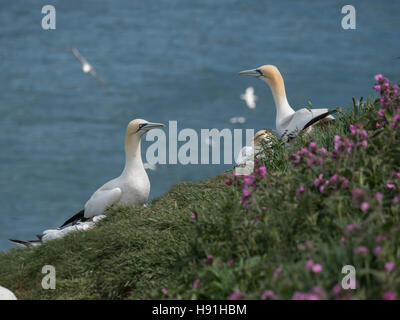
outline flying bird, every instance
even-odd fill
[[[240,98],[245,101],[247,105],[250,110],[254,110],[256,107],[256,102],[258,98],[258,97],[254,95],[254,88],[250,86],[251,87],[246,88],[245,93],[243,94],[241,94]]]
[[[277,67],[270,65],[265,65],[258,68],[239,72],[239,75],[253,76],[267,83],[271,89],[277,112],[276,115],[276,129],[279,134],[286,137],[289,140],[293,138],[301,131],[305,130],[309,132],[315,124],[324,122],[334,120],[332,114],[338,111],[337,109],[329,110],[326,108],[315,109],[303,108],[296,111],[292,109],[287,100],[285,89],[284,81]]]
[[[72,52],[75,56],[82,64],[82,71],[85,73],[90,73],[102,87],[104,87],[104,83],[103,82],[97,75],[91,64],[89,64],[87,60],[82,56],[76,47],[71,46],[71,50]]]
[[[246,122],[246,118],[244,117],[233,117],[230,119],[230,123],[235,124],[237,123],[242,124]]]

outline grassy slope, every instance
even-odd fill
[[[264,289],[277,289],[282,298],[290,298],[294,290],[309,290],[312,285],[319,283],[330,288],[340,279],[339,266],[350,257],[352,263],[357,264],[352,255],[348,256],[339,249],[341,235],[337,227],[353,221],[336,216],[315,217],[309,207],[305,207],[303,215],[294,215],[295,210],[300,210],[293,194],[287,192],[291,184],[300,183],[291,172],[284,156],[288,151],[282,143],[273,153],[268,154],[268,170],[280,178],[270,191],[279,195],[261,200],[268,202],[269,211],[261,215],[260,223],[254,223],[255,219],[239,202],[237,191],[223,183],[229,174],[223,175],[197,183],[182,183],[172,186],[168,193],[156,199],[146,208],[119,207],[109,210],[107,219],[103,220],[97,228],[86,232],[73,233],[62,239],[47,243],[37,248],[22,250],[13,250],[0,254],[0,284],[13,290],[20,299],[33,299],[134,298],[195,298],[226,299],[236,288],[246,293],[245,297],[258,299]],[[362,109],[356,107],[327,130],[315,130],[311,136],[297,139],[290,148],[297,149],[312,140],[328,149],[332,149],[334,135],[347,133],[349,124],[374,109],[373,103],[366,103]],[[310,254],[298,249],[299,244],[311,239],[316,250],[315,256],[324,262],[326,272],[317,279],[304,268],[304,261]],[[57,273],[57,290],[43,290],[40,285],[42,277],[41,269],[44,264],[55,265]],[[282,266],[287,275],[278,283],[270,278],[277,266]],[[326,197],[317,205],[328,208],[338,206],[336,201]],[[201,279],[198,289],[191,289],[194,279]],[[361,298],[371,296],[362,290],[358,293]],[[166,295],[160,292],[164,287],[170,292]],[[195,221],[191,217],[193,213],[197,214]],[[233,265],[227,262],[234,258]],[[210,254],[214,258],[206,260]]]
[[[205,201],[211,201],[217,197],[219,189],[225,188],[222,177],[215,177],[199,183],[182,183],[172,186],[168,193],[156,199],[146,208],[122,207],[109,210],[107,217],[97,228],[89,231],[70,234],[62,239],[46,243],[39,247],[22,250],[14,249],[0,255],[0,273],[1,285],[12,289],[20,299],[51,299],[144,298],[151,289],[158,289],[164,284],[173,284],[185,260],[183,258],[188,249],[188,245],[193,232],[194,224],[191,218],[191,208]],[[57,275],[57,290],[41,290],[42,266],[47,264],[55,265]]]

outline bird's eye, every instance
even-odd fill
[[[256,73],[257,71],[259,75],[262,76],[263,76],[263,74],[260,69],[256,69]]]
[[[145,123],[141,123],[143,124],[139,124],[139,126],[138,130],[142,129],[142,128],[148,124]]]

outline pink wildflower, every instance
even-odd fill
[[[261,176],[265,177],[267,171],[265,167],[264,166],[260,166],[262,167],[259,167],[259,172]]]
[[[247,197],[251,194],[250,190],[246,187],[242,190],[244,196]]]
[[[231,295],[226,299],[230,300],[239,300],[243,299],[243,294],[239,289],[238,291],[237,289],[233,291]]]
[[[363,254],[368,253],[368,248],[364,246],[360,246],[356,248],[355,251],[356,254]]]
[[[396,300],[396,293],[393,291],[388,291],[386,292],[385,292],[382,298],[384,300]]]
[[[387,270],[389,272],[393,271],[394,267],[395,267],[395,263],[393,261],[389,261],[385,263],[385,270]]]
[[[300,197],[301,194],[304,193],[305,189],[303,186],[300,186],[296,191],[296,196],[299,197]]]
[[[362,202],[360,207],[361,211],[365,212],[369,209],[369,205],[368,202],[364,202],[366,201]]]
[[[305,267],[306,267],[306,268],[311,270],[314,264],[314,261],[311,259],[307,260]]]
[[[383,198],[383,194],[379,192],[378,191],[375,195],[375,199],[378,201],[381,201]]]
[[[261,298],[261,300],[267,300],[269,298],[273,300],[274,300],[278,299],[277,295],[273,292],[275,291],[269,290],[265,290],[262,295]]]
[[[376,246],[373,250],[373,254],[377,257],[378,257],[381,251],[381,247],[380,246]]]
[[[312,267],[312,271],[315,273],[320,273],[323,269],[322,265],[318,264],[314,264]]]
[[[276,268],[273,274],[273,278],[275,279],[278,278],[278,277],[282,270],[279,266],[278,268]]]
[[[195,281],[194,279],[193,285],[193,289],[197,289],[200,282],[199,278],[198,280],[197,278]]]
[[[395,189],[395,185],[390,183],[387,183],[386,186],[389,190],[391,190]]]

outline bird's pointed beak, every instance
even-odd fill
[[[148,131],[152,129],[164,127],[164,124],[158,123],[154,123],[148,122],[144,128],[147,132]]]
[[[252,69],[248,70],[240,71],[239,74],[240,75],[253,76],[258,77],[262,75],[260,71],[257,69]]]

